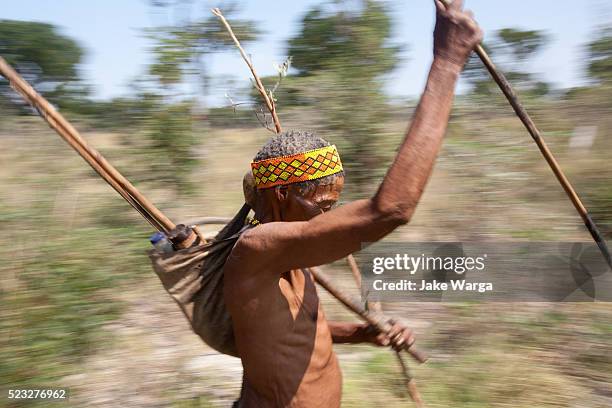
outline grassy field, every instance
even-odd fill
[[[54,384],[71,388],[69,406],[140,407],[225,407],[237,396],[242,375],[239,360],[215,354],[192,334],[179,310],[161,288],[145,254],[151,229],[50,130],[35,117],[3,117],[0,126],[0,261],[0,376],[3,388]],[[421,346],[432,358],[426,365],[412,368],[429,407],[578,407],[603,408],[612,406],[612,304],[405,304],[391,303],[383,307],[415,328]],[[459,104],[433,177],[413,221],[393,234],[392,240],[519,240],[586,241],[589,237],[531,141],[513,116],[498,113],[484,120],[477,107]],[[179,198],[154,180],[137,185],[175,221],[195,220],[203,216],[231,216],[242,204],[241,179],[258,147],[269,135],[264,129],[206,129],[196,150],[202,165],[192,175],[197,190],[190,198]],[[344,407],[409,406],[393,352],[364,346],[338,346],[337,350],[344,372]],[[559,109],[538,110],[534,112],[559,160],[588,202],[598,202],[603,215],[612,213],[612,202],[594,196],[588,188],[601,178],[609,181],[612,171],[608,162],[609,139],[599,137],[591,150],[577,153],[567,148],[574,126]],[[91,131],[81,122],[85,137],[130,178],[139,179],[147,170],[147,157],[135,153],[125,141],[139,135]],[[405,119],[387,123],[389,157],[402,136]],[[329,319],[354,319],[346,310],[322,293]],[[282,118],[286,128],[309,127],[303,117],[289,112]],[[335,277],[346,287],[352,286],[348,272],[339,270]],[[48,406],[10,402],[0,398],[3,406]],[[357,196],[349,187],[346,199]]]

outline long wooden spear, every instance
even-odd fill
[[[114,189],[156,229],[167,233],[176,226],[143,195],[97,151],[86,143],[74,127],[44,98],[32,88],[4,59],[0,56],[0,74],[7,79],[11,87],[36,109],[45,121]]]
[[[535,142],[562,187],[582,219],[585,225],[601,252],[608,265],[612,268],[612,257],[608,247],[596,224],[595,223],[573,187],[556,160],[553,154],[547,145],[535,123],[521,103],[516,93],[510,83],[502,72],[495,65],[486,51],[482,44],[478,44],[473,51],[478,55],[492,77],[499,87]],[[452,0],[440,0],[447,8],[451,6]]]

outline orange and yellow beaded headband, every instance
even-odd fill
[[[257,188],[262,189],[280,185],[284,185],[322,178],[331,175],[344,171],[343,169],[338,152],[335,145],[331,145],[297,154],[266,159],[251,163],[251,167]]]

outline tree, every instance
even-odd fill
[[[497,36],[502,43],[499,48],[507,48],[507,51],[513,58],[515,62],[521,63],[527,60],[545,45],[547,37],[542,31],[534,30],[520,30],[512,28],[506,28],[498,31]]]
[[[141,89],[139,94],[147,103],[134,105],[134,107],[145,107],[149,113],[145,128],[148,140],[147,151],[154,160],[150,161],[150,177],[162,182],[171,181],[179,193],[189,193],[192,186],[188,181],[191,170],[199,164],[193,153],[196,140],[196,131],[195,110],[201,111],[203,98],[198,98],[207,92],[206,55],[210,53],[233,47],[233,42],[220,21],[213,14],[199,19],[179,21],[172,25],[155,28],[147,32],[155,44],[152,50],[154,60],[147,70],[148,76],[138,85]],[[259,33],[253,22],[230,17],[237,11],[231,7],[224,12],[231,20],[234,31],[242,42],[254,41]],[[153,5],[162,9],[181,5],[180,1],[176,3],[167,3],[157,0]],[[185,97],[185,90],[190,84],[193,92]],[[198,138],[204,129],[200,128]]]
[[[52,102],[58,103],[63,95],[73,90],[68,84],[79,80],[77,68],[83,56],[83,50],[76,41],[60,33],[57,27],[45,23],[9,20],[0,20],[0,55],[34,86],[39,89],[48,91]],[[8,96],[6,84],[0,92]]]
[[[588,75],[594,80],[600,82],[610,82],[612,79],[612,27],[604,27],[598,31],[594,40],[588,44],[587,48],[588,52]]]
[[[521,30],[513,28],[504,28],[496,32],[492,40],[485,47],[486,51],[494,58],[497,64],[516,88],[538,96],[546,95],[549,91],[549,85],[545,82],[538,80],[533,74],[528,71],[528,66],[533,57],[545,47],[548,37],[542,30]],[[476,94],[483,94],[488,95],[495,91],[496,87],[493,81],[477,55],[473,54],[466,65],[463,76],[472,86],[472,91]]]
[[[366,0],[352,10],[347,2],[338,2],[338,10],[329,12],[324,5],[315,7],[304,16],[300,33],[289,41],[288,54],[293,57],[293,66],[302,74],[311,74],[318,71],[334,70],[340,68],[350,68],[359,71],[361,77],[373,78],[391,71],[399,61],[397,55],[400,48],[389,44],[392,24],[388,10],[384,4],[376,1]]]
[[[341,137],[338,143],[342,149],[347,169],[354,184],[363,191],[373,176],[380,176],[385,167],[379,150],[381,138],[385,134],[383,125],[387,114],[387,101],[383,91],[384,75],[390,72],[397,64],[400,47],[390,44],[392,22],[388,8],[384,3],[370,0],[356,2],[337,1],[330,5],[318,6],[308,11],[302,20],[299,33],[288,42],[288,54],[293,57],[293,66],[299,72],[295,78],[287,78],[293,88],[299,90],[301,103],[309,102],[322,114],[325,128]],[[280,107],[284,102],[279,99]]]

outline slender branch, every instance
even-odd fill
[[[402,374],[406,382],[407,391],[417,408],[424,408],[425,406],[420,393],[417,387],[408,365],[404,360],[399,350],[395,350],[395,354],[401,367]],[[357,287],[361,292],[362,286],[361,272],[357,263],[352,254],[347,256],[346,260],[352,272]],[[380,302],[372,302],[366,301],[367,311],[379,314],[382,314],[382,308]]]
[[[287,72],[291,65],[292,61],[292,56],[288,56],[286,60],[280,65],[277,66],[278,75],[278,79],[274,86],[270,91],[270,96],[274,102],[274,94],[278,88],[280,86],[283,79],[287,74]]]
[[[361,291],[362,286],[361,273],[357,263],[353,255],[349,254],[346,259],[351,271],[356,284],[357,288]]]
[[[406,380],[406,384],[407,390],[411,398],[415,404],[417,408],[424,408],[425,406],[424,402],[418,389],[415,381],[406,362],[404,360],[402,356],[399,351],[395,351],[396,356],[400,365],[401,370],[403,375]]]
[[[229,23],[225,18],[219,8],[212,9],[212,13],[218,17],[224,25],[250,70],[254,78],[255,83],[255,87],[261,95],[265,103],[273,118],[276,133],[282,132],[281,124],[277,115],[274,101],[269,97],[267,92],[255,70],[255,69],[250,59],[247,55],[233,31]]]
[[[254,110],[254,113],[256,118],[262,127],[273,133],[278,133],[275,131],[277,130],[270,127],[269,122],[268,116],[267,116],[263,106],[259,104],[258,109],[259,110]]]
[[[301,268],[311,272],[316,281],[334,297],[351,310],[360,316],[363,320],[372,325],[381,332],[389,333],[392,328],[388,318],[380,313],[375,311],[366,310],[365,306],[361,302],[359,298],[346,293],[336,286],[333,282],[320,268],[313,267],[311,268]],[[412,345],[405,344],[403,348],[419,363],[423,363],[427,361],[427,356]]]

